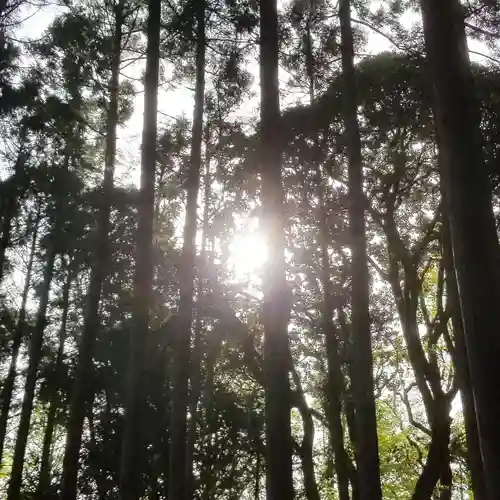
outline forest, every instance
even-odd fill
[[[500,1],[489,0],[0,0],[0,499],[11,500],[499,500],[500,491]]]

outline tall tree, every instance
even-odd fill
[[[16,325],[12,342],[12,350],[8,373],[6,378],[3,383],[2,391],[0,397],[1,402],[0,415],[0,465],[2,462],[4,448],[8,422],[16,376],[18,358],[23,339],[26,333],[27,327],[26,317],[27,313],[27,305],[32,283],[32,275],[38,236],[38,228],[40,221],[39,209],[35,219],[33,222],[31,246],[30,247],[27,267],[25,273],[25,282]]]
[[[118,4],[113,4],[114,30],[112,37],[110,78],[109,83],[109,103],[107,107],[106,145],[104,175],[100,200],[96,240],[96,248],[87,298],[87,307],[79,349],[79,357],[72,394],[67,429],[68,430],[63,465],[62,490],[62,499],[73,500],[77,495],[77,483],[78,465],[84,419],[91,392],[89,386],[91,379],[93,352],[96,336],[100,326],[99,317],[99,307],[102,286],[109,260],[109,232],[111,203],[113,188],[116,157],[117,128],[118,124],[119,79],[124,19],[124,0],[119,0]]]
[[[500,383],[500,368],[498,364],[500,353],[500,313],[497,305],[500,299],[500,252],[492,209],[491,189],[484,163],[479,125],[480,117],[470,65],[461,3],[457,0],[444,0],[440,2],[421,0],[426,49],[434,88],[436,119],[442,152],[441,173],[450,221],[453,252],[468,356],[486,481],[490,497],[495,499],[500,489],[500,430],[497,424],[500,418],[500,402],[495,389]]]
[[[138,224],[136,242],[133,323],[129,346],[128,387],[128,397],[122,446],[120,477],[120,487],[123,500],[137,500],[140,494],[141,474],[141,464],[142,426],[141,417],[143,402],[142,388],[145,339],[149,337],[149,322],[152,299],[153,264],[152,258],[153,246],[153,234],[157,129],[157,118],[160,48],[161,0],[150,0],[148,6],[147,37],[144,108],[141,159],[141,181],[138,205]]]
[[[2,217],[1,225],[0,248],[0,282],[1,284],[5,271],[6,253],[11,241],[11,237],[12,225],[15,217],[22,188],[22,184],[20,182],[28,155],[25,149],[26,145],[27,127],[23,124],[19,133],[20,139],[19,149],[14,167],[14,171],[13,175],[3,187],[4,194],[0,214]]]
[[[22,478],[31,419],[34,405],[35,392],[39,365],[41,360],[44,335],[46,324],[50,290],[53,277],[55,261],[57,254],[57,242],[60,237],[61,225],[60,204],[54,210],[54,217],[47,244],[47,252],[45,259],[42,285],[36,317],[36,322],[29,343],[29,362],[25,382],[20,421],[17,433],[12,468],[7,495],[7,500],[15,500],[20,497]]]
[[[194,112],[192,130],[190,159],[186,182],[187,197],[186,204],[186,213],[181,263],[179,313],[179,321],[175,333],[174,345],[173,390],[169,478],[169,497],[184,500],[189,499],[188,482],[189,475],[187,450],[187,413],[189,401],[188,388],[190,365],[190,351],[195,270],[198,196],[200,184],[205,86],[205,54],[206,50],[205,27],[205,1],[199,0],[193,3],[196,20],[196,76]],[[192,373],[199,367],[193,367]]]
[[[264,344],[265,418],[267,473],[267,500],[292,500],[294,496],[292,469],[292,444],[290,414],[291,408],[291,397],[290,393],[288,327],[292,303],[292,294],[286,280],[285,259],[284,213],[283,208],[284,197],[281,172],[281,149],[279,145],[280,115],[278,65],[279,46],[277,0],[268,0],[260,3],[260,80],[261,94],[260,113],[261,117],[260,134],[260,168],[262,215],[261,222],[269,254],[264,270],[263,291],[264,289],[263,320],[265,333]]]
[[[58,388],[56,388],[49,404],[49,409],[47,415],[47,419],[42,448],[38,488],[39,495],[49,494],[51,479],[52,451],[55,427],[58,408],[61,404],[58,400]],[[64,350],[70,302],[70,293],[73,275],[72,264],[70,261],[67,265],[67,273],[66,280],[63,288],[61,309],[62,307],[62,316],[59,329],[58,342],[58,347],[55,370],[56,377],[60,380],[63,380],[64,370]]]
[[[349,198],[349,217],[352,259],[351,266],[351,289],[353,360],[354,366],[352,383],[354,393],[355,413],[357,429],[356,458],[359,480],[359,500],[382,499],[378,449],[377,426],[374,392],[373,365],[369,303],[369,278],[365,226],[365,210],[366,204],[363,191],[363,176],[361,143],[357,113],[358,103],[354,61],[354,43],[351,22],[351,0],[339,0],[339,15],[341,34],[341,49],[344,101],[343,106],[347,151]]]

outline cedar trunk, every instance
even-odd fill
[[[26,271],[25,285],[23,290],[22,299],[13,339],[12,348],[11,360],[8,373],[4,383],[0,397],[1,404],[0,425],[0,466],[2,463],[3,453],[5,442],[7,427],[13,392],[16,376],[17,362],[22,341],[26,331],[26,309],[31,283],[34,259],[37,244],[39,217],[39,212],[35,221],[28,263]]]
[[[344,81],[344,117],[347,142],[348,178],[349,188],[349,214],[351,237],[352,269],[352,330],[354,371],[352,381],[354,396],[356,424],[357,428],[356,457],[359,480],[359,500],[378,500],[382,498],[374,392],[373,367],[369,309],[369,275],[367,261],[365,226],[365,200],[363,192],[363,178],[360,133],[357,117],[357,95],[354,62],[354,51],[350,9],[350,0],[339,0],[339,16],[341,31],[343,77]]]
[[[89,289],[87,297],[87,307],[79,349],[79,356],[71,398],[67,428],[67,434],[63,468],[61,500],[75,500],[77,493],[77,480],[82,433],[86,406],[92,395],[89,385],[92,379],[92,367],[93,349],[99,326],[99,307],[102,285],[105,275],[109,258],[109,221],[114,178],[118,113],[118,93],[123,17],[123,0],[116,6],[115,17],[115,28],[110,83],[109,81],[110,99],[107,120],[107,128],[104,177],[99,209],[97,235],[97,249],[91,275]]]
[[[11,473],[8,489],[7,500],[18,500],[20,496],[25,455],[34,401],[38,370],[42,354],[43,340],[46,323],[46,316],[49,300],[49,295],[53,274],[56,255],[55,243],[59,233],[59,224],[56,220],[49,238],[46,260],[44,266],[43,281],[36,318],[36,322],[29,343],[29,359],[22,404],[20,421],[17,434]],[[57,212],[55,218],[61,217]],[[60,207],[56,207],[56,212],[60,209]]]
[[[41,460],[38,489],[39,495],[49,494],[51,478],[51,467],[53,436],[56,422],[57,406],[57,400],[58,396],[54,395],[51,401],[47,417],[47,422],[44,437]],[[68,316],[69,302],[69,296],[72,278],[72,272],[70,267],[63,291],[62,304],[63,311],[59,333],[59,343],[56,364],[56,373],[58,377],[63,375],[64,363],[64,345],[66,337],[66,329]]]
[[[4,276],[4,270],[6,258],[6,252],[10,244],[11,237],[12,223],[17,211],[18,205],[18,197],[20,193],[19,186],[16,186],[23,171],[26,159],[26,153],[23,149],[26,138],[26,129],[23,127],[20,134],[21,145],[21,149],[18,154],[14,168],[14,174],[8,182],[14,185],[6,187],[5,191],[9,191],[1,211],[2,218],[0,242],[0,284]]]
[[[321,244],[323,299],[322,322],[325,341],[327,360],[327,382],[326,389],[327,393],[326,412],[334,459],[336,477],[339,500],[349,500],[349,458],[344,446],[344,434],[342,420],[342,395],[344,388],[344,379],[341,368],[339,349],[339,344],[332,317],[334,308],[332,303],[333,295],[332,285],[330,277],[330,265],[328,251],[326,216],[321,214],[323,218],[320,230],[321,234]]]
[[[459,301],[459,296],[453,264],[453,255],[451,245],[448,219],[445,215],[442,233],[442,243],[446,277],[447,296],[451,311],[451,315],[455,344],[455,357],[454,361],[460,389],[467,443],[467,461],[471,476],[472,488],[475,500],[486,500],[487,497],[477,425],[473,394],[471,384],[469,367]]]
[[[450,217],[451,236],[468,357],[486,482],[490,498],[497,498],[500,490],[500,428],[500,400],[497,393],[500,385],[500,309],[500,252],[492,210],[491,189],[483,156],[479,129],[480,117],[469,60],[462,8],[459,0],[421,0],[426,48],[434,89],[437,126],[443,157],[440,167],[448,213]]]
[[[205,2],[200,0],[197,4],[196,20],[197,24],[196,72],[195,98],[190,161],[186,185],[187,191],[186,212],[180,281],[179,324],[174,333],[174,361],[173,388],[169,480],[169,498],[180,500],[188,500],[189,495],[188,486],[190,474],[188,460],[187,411],[189,403],[190,349],[196,252],[197,212],[197,202],[200,184],[201,154],[203,131],[204,98],[205,90]]]
[[[153,230],[157,129],[157,112],[160,48],[161,0],[149,0],[148,12],[144,112],[141,159],[141,184],[139,192],[138,221],[134,286],[133,330],[131,333],[129,349],[128,398],[126,409],[124,432],[122,444],[120,479],[121,496],[122,500],[137,500],[140,495],[142,464],[141,451],[142,444],[141,419],[143,401],[142,375],[144,358],[144,348],[149,332],[149,314],[152,298],[153,262]]]
[[[260,164],[262,215],[261,224],[268,248],[269,257],[264,270],[264,292],[263,319],[265,335],[264,342],[265,416],[266,437],[267,493],[268,500],[292,500],[294,496],[292,466],[292,445],[290,414],[291,404],[289,365],[288,325],[292,302],[291,292],[286,282],[284,250],[285,246],[283,202],[283,190],[281,174],[281,155],[279,138],[280,118],[278,68],[278,21],[276,0],[260,1],[260,49],[261,125]]]
[[[188,492],[189,498],[193,497],[195,488],[194,465],[194,451],[197,435],[199,415],[198,408],[198,403],[200,399],[202,388],[202,373],[201,368],[205,344],[202,335],[202,329],[203,325],[200,305],[203,299],[204,289],[202,280],[199,275],[198,292],[198,306],[196,313],[194,332],[194,340],[192,366],[192,385],[190,401],[191,417],[188,441]],[[205,128],[205,143],[206,147],[204,180],[204,197],[203,220],[200,255],[200,266],[206,266],[206,261],[207,234],[209,229],[210,215],[211,185],[211,175],[210,168],[211,156],[209,150],[210,130],[208,124]]]

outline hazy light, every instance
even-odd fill
[[[228,265],[230,269],[234,274],[235,278],[247,278],[256,277],[262,269],[268,257],[268,252],[263,238],[256,232],[244,233],[236,234],[229,246],[229,254]]]

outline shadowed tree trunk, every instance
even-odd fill
[[[188,385],[190,372],[190,348],[196,253],[197,203],[200,181],[205,84],[205,1],[195,2],[197,31],[195,104],[194,109],[190,161],[186,185],[187,191],[186,212],[180,281],[179,324],[174,333],[174,343],[173,394],[172,409],[169,484],[169,498],[180,500],[188,500],[188,480],[190,476],[188,460],[187,411],[189,403]]]
[[[49,300],[49,295],[53,274],[56,255],[56,242],[60,233],[58,217],[61,207],[56,207],[56,219],[49,237],[44,265],[43,279],[36,318],[36,322],[29,343],[28,353],[29,357],[22,404],[20,421],[17,434],[11,473],[7,496],[7,500],[19,500],[21,491],[25,455],[34,401],[38,370],[42,354],[43,339],[46,323],[46,316]]]
[[[16,375],[17,364],[19,353],[23,338],[26,332],[26,309],[31,283],[34,259],[37,243],[39,219],[39,211],[34,222],[32,238],[22,298],[12,344],[12,349],[11,360],[8,373],[3,386],[0,398],[1,402],[0,427],[0,464],[2,463],[3,453],[6,435],[8,421]]]
[[[3,200],[1,213],[2,217],[0,244],[0,284],[4,278],[6,251],[10,244],[12,226],[13,220],[16,214],[18,203],[18,196],[20,192],[20,188],[17,184],[19,181],[26,161],[27,155],[24,149],[24,143],[26,140],[26,128],[22,127],[20,134],[20,139],[21,143],[19,152],[15,163],[13,176],[3,185],[6,195]]]
[[[446,474],[449,467],[449,457],[450,423],[449,413],[450,411],[450,399],[443,394],[442,396],[435,396],[435,402],[433,406],[433,410],[434,414],[431,420],[431,442],[424,467],[418,479],[412,496],[412,500],[431,500],[434,491],[439,480]]]
[[[298,447],[298,452],[300,457],[302,470],[304,479],[304,490],[307,500],[321,500],[315,475],[314,460],[314,433],[315,435],[314,420],[306,400],[299,375],[293,366],[293,360],[290,351],[289,363],[295,388],[293,395],[294,405],[299,411],[301,416],[303,427],[303,435],[302,442]]]
[[[321,251],[322,274],[321,279],[323,287],[322,327],[325,338],[327,357],[328,375],[326,391],[326,412],[334,459],[335,472],[337,477],[337,487],[340,500],[349,500],[349,491],[348,458],[344,446],[341,397],[343,385],[343,377],[341,371],[337,340],[332,317],[333,311],[333,292],[330,277],[330,266],[328,252],[328,247],[331,237],[328,233],[328,219],[325,206],[326,190],[323,178],[320,158],[322,149],[317,133],[315,137],[315,161],[314,167],[317,171],[319,194],[319,236]],[[310,6],[307,19],[304,51],[307,75],[309,80],[309,95],[310,105],[314,105],[315,95],[315,69],[316,63],[313,52],[313,43],[311,31],[311,27],[314,21],[314,9]]]
[[[341,34],[342,67],[344,86],[344,117],[347,145],[349,197],[349,213],[352,261],[351,265],[352,275],[352,329],[354,370],[352,380],[357,431],[356,450],[356,458],[359,481],[359,500],[378,500],[382,498],[378,445],[376,414],[374,394],[373,366],[369,308],[369,276],[367,260],[365,225],[365,203],[363,191],[363,178],[360,133],[357,117],[357,95],[354,64],[354,51],[350,9],[350,0],[339,0],[339,15]]]
[[[279,138],[280,118],[278,69],[278,21],[276,0],[260,1],[260,49],[261,125],[260,164],[262,213],[261,223],[269,254],[268,260],[265,266],[263,288],[264,292],[263,317],[265,335],[264,341],[265,418],[266,430],[267,500],[292,500],[294,496],[292,468],[292,443],[290,418],[291,400],[288,359],[289,354],[288,335],[288,325],[293,297],[290,289],[286,281],[284,252],[285,248],[283,202],[283,190],[281,174],[281,154]]]
[[[475,500],[486,500],[487,496],[482,463],[482,459],[479,441],[473,395],[470,378],[470,374],[460,309],[459,297],[453,263],[453,258],[449,230],[449,222],[446,216],[443,223],[442,236],[443,257],[445,264],[447,299],[450,306],[455,345],[455,350],[454,362],[459,383],[463,408],[463,412],[467,443],[467,461],[470,472],[473,492]]]
[[[49,492],[51,477],[52,453],[53,436],[55,428],[57,408],[57,395],[53,395],[47,416],[47,422],[44,436],[41,459],[38,488],[39,495],[48,494]],[[66,282],[63,289],[62,306],[63,311],[59,333],[59,343],[56,364],[56,375],[60,381],[59,376],[63,376],[64,348],[68,315],[69,303],[69,297],[72,278],[71,264],[70,262],[67,274]]]
[[[323,285],[323,304],[322,319],[326,350],[328,371],[327,376],[327,395],[326,412],[334,459],[335,472],[337,477],[337,487],[340,500],[349,500],[349,458],[344,446],[344,434],[342,422],[342,395],[344,383],[340,360],[338,340],[332,317],[334,309],[332,302],[333,294],[332,285],[330,277],[330,266],[328,252],[327,234],[322,234],[321,248],[323,273],[322,281]],[[322,233],[327,233],[326,219],[320,229]]]
[[[491,189],[483,157],[479,127],[480,117],[468,55],[462,7],[459,0],[421,0],[426,48],[434,89],[437,125],[443,157],[440,166],[451,229],[451,238],[471,377],[486,484],[491,499],[497,498],[500,490],[500,400],[497,389],[500,385],[500,308],[500,252],[491,203]]]
[[[156,153],[157,131],[157,113],[160,47],[161,0],[149,0],[148,13],[144,109],[144,116],[141,157],[141,184],[139,192],[138,215],[138,225],[136,243],[134,290],[133,329],[131,333],[129,348],[130,353],[128,372],[128,399],[126,409],[121,459],[120,482],[121,496],[122,500],[138,500],[140,493],[142,466],[141,451],[142,445],[141,418],[143,402],[142,383],[143,377],[144,349],[149,331],[149,314],[152,298],[153,264],[152,260]]]
[[[71,398],[67,428],[67,435],[63,466],[62,486],[61,499],[66,500],[74,500],[77,495],[77,479],[79,464],[79,458],[86,405],[92,396],[89,385],[92,379],[92,363],[94,343],[99,329],[99,306],[102,286],[109,260],[109,247],[108,234],[116,155],[116,148],[118,113],[118,94],[123,18],[124,0],[115,6],[115,31],[113,39],[113,49],[109,87],[109,104],[107,118],[107,127],[104,175],[99,209],[96,248],[87,298],[86,313],[79,348],[79,356]]]
[[[199,416],[198,413],[198,403],[201,395],[202,385],[202,374],[201,369],[204,347],[204,343],[202,335],[202,329],[203,325],[201,307],[203,299],[204,290],[202,278],[198,272],[198,298],[195,323],[193,354],[192,365],[192,385],[190,401],[191,415],[188,443],[188,473],[189,477],[188,492],[189,498],[193,497],[195,488],[194,467],[194,448],[196,442]],[[199,258],[200,266],[206,266],[206,256],[207,236],[209,225],[211,190],[211,177],[210,164],[211,160],[210,147],[210,130],[208,124],[205,128],[205,136],[206,152],[205,156],[204,191],[204,200],[203,219],[200,254]]]

